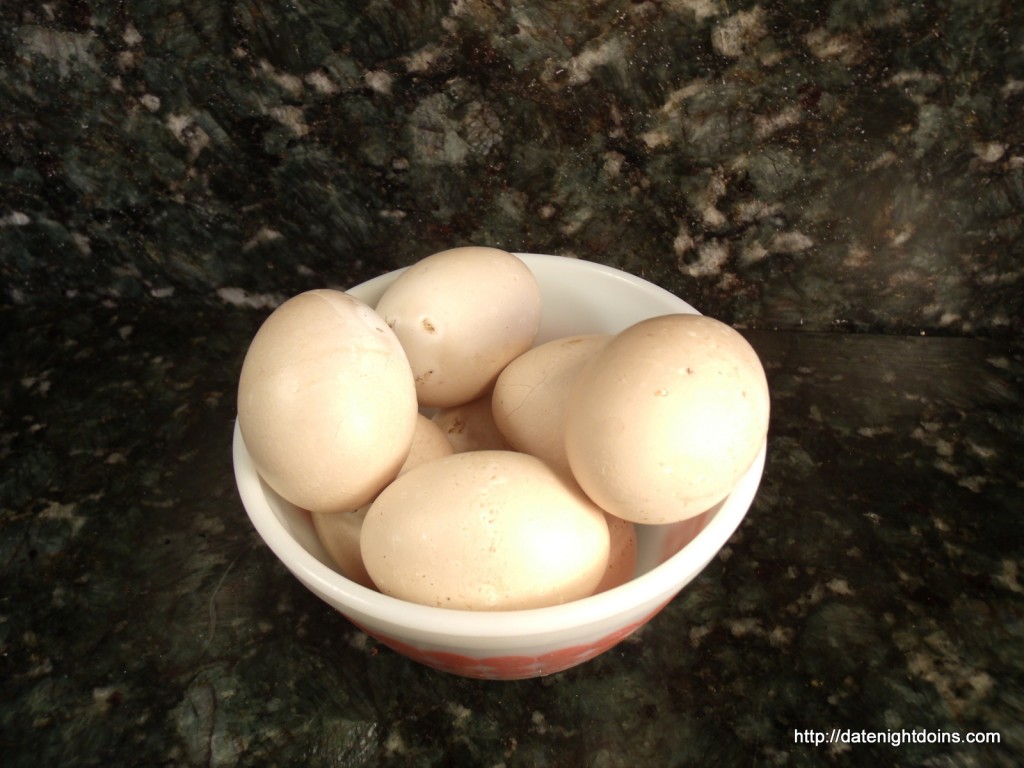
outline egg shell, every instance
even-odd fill
[[[374,585],[363,563],[360,548],[360,539],[362,524],[369,509],[369,503],[354,512],[330,513],[311,513],[313,525],[319,539],[342,575],[368,588],[375,589]],[[453,447],[439,427],[423,415],[418,415],[411,450],[398,473],[398,477],[421,463],[453,454]]]
[[[497,378],[491,398],[492,418],[497,428],[513,449],[539,457],[560,471],[569,472],[564,433],[566,407],[575,379],[587,361],[611,339],[611,335],[594,334],[571,336],[553,340],[530,349],[508,364]]]
[[[352,511],[367,503],[395,476],[409,453],[418,413],[413,375],[397,337],[371,307],[343,292],[325,289],[301,293],[282,304],[264,322],[249,345],[240,374],[238,394],[238,421],[243,440],[262,478],[285,499],[306,510],[332,513]]]
[[[591,595],[606,571],[609,553],[609,534],[605,516],[573,483],[533,456],[509,451],[476,451],[457,454],[426,463],[408,472],[389,485],[372,504],[363,526],[361,541],[363,559],[370,576],[381,592],[404,600],[439,607],[468,610],[517,610],[555,605]]]
[[[770,403],[766,377],[756,353],[742,335],[726,324],[705,316],[678,314],[647,319],[622,331],[585,366],[573,389],[566,418],[566,448],[571,471],[585,492],[607,512],[638,523],[671,523],[699,514],[724,498],[755,459],[767,434]]]
[[[476,450],[510,450],[510,445],[495,423],[491,406],[491,395],[487,394],[468,403],[441,409],[431,418],[452,445],[455,452],[466,452]]]
[[[404,271],[385,291],[375,307],[402,342],[414,373],[419,403],[425,407],[445,407],[466,403],[485,394],[506,364],[531,346],[539,328],[541,313],[540,287],[531,271],[518,257],[500,249],[470,246],[446,250],[426,257]]]
[[[608,566],[602,579],[594,591],[594,595],[610,590],[631,580],[635,575],[638,553],[638,542],[636,528],[634,523],[606,513],[606,521],[609,531],[610,545]]]

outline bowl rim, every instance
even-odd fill
[[[236,484],[247,515],[266,545],[298,579],[344,608],[360,614],[360,619],[385,623],[424,636],[471,636],[477,638],[514,638],[535,637],[609,621],[640,606],[660,605],[672,598],[716,556],[746,516],[759,487],[765,463],[767,443],[766,439],[753,463],[702,530],[678,552],[650,570],[610,590],[556,606],[504,611],[476,611],[420,605],[392,597],[355,583],[320,561],[293,537],[267,500],[267,493],[273,493],[258,474],[244,444],[236,416],[232,448]],[[545,265],[549,268],[591,271],[622,280],[664,302],[677,306],[680,313],[700,314],[693,307],[675,295],[639,277],[605,265],[569,257],[516,252],[530,266]],[[347,289],[358,293],[393,279],[407,268],[400,268]]]

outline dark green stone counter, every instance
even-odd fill
[[[1013,765],[1024,745],[1024,583],[1024,501],[1019,458],[1024,448],[1024,348],[983,340],[762,331],[748,332],[768,371],[774,406],[764,482],[747,519],[719,557],[647,627],[612,651],[581,667],[543,679],[508,683],[470,681],[422,668],[372,641],[299,585],[257,538],[236,495],[229,456],[237,371],[248,340],[266,312],[234,307],[154,300],[101,307],[77,304],[0,312],[3,360],[11,382],[0,395],[3,517],[0,524],[2,691],[0,730],[6,765],[690,765],[861,765],[870,758],[901,765]],[[796,729],[998,732],[1000,745],[810,746],[794,742]]]
[[[909,0],[606,0],[415,0],[2,0],[0,15],[0,760],[6,766],[855,766],[1016,766],[1024,752],[1024,386],[1024,4],[1011,0],[916,2]],[[229,453],[238,369],[249,338],[275,304],[307,288],[351,285],[444,248],[469,243],[587,258],[645,277],[747,334],[765,361],[774,403],[764,483],[744,525],[703,574],[638,635],[585,666],[541,680],[477,683],[422,669],[368,639],[291,579],[251,529],[234,487]],[[830,731],[998,733],[1000,744],[805,744],[797,734]]]

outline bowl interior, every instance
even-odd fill
[[[245,448],[236,424],[234,446],[235,473],[243,503],[255,527],[276,555],[308,587],[343,612],[393,628],[401,627],[425,634],[470,635],[478,638],[524,636],[597,621],[629,611],[634,605],[663,605],[711,560],[742,520],[755,494],[763,470],[764,450],[727,500],[697,517],[670,525],[637,526],[638,556],[634,580],[612,590],[564,605],[530,610],[486,613],[435,608],[407,603],[362,587],[338,574],[318,539],[308,513],[283,499],[260,479]],[[537,343],[577,333],[615,333],[645,318],[672,313],[698,313],[692,306],[672,294],[641,279],[606,266],[564,257],[517,253],[533,271],[542,289],[543,315]],[[352,294],[373,307],[387,286],[398,277],[399,269],[348,290]]]

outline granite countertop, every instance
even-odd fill
[[[768,370],[774,405],[766,470],[758,497],[740,530],[706,571],[641,632],[591,663],[547,678],[501,683],[467,680],[422,668],[369,639],[307,591],[278,563],[248,523],[233,484],[230,449],[237,372],[246,344],[266,312],[179,305],[96,307],[70,304],[62,316],[19,309],[2,313],[2,354],[14,376],[0,399],[4,419],[1,640],[3,672],[2,743],[13,764],[410,765],[682,765],[707,760],[716,764],[859,765],[872,754],[907,765],[1011,765],[1022,746],[1024,528],[1019,458],[1024,448],[1024,347],[986,340],[772,331],[747,332]],[[999,746],[815,747],[794,743],[795,729],[999,732]]]
[[[57,4],[11,0],[0,5],[0,361],[0,744],[4,765],[613,766],[1016,765],[1024,748],[1024,488],[1018,459],[1024,449],[1024,120],[1024,6],[1009,0],[929,4],[898,0],[562,2],[555,1],[81,0]],[[229,455],[239,366],[253,332],[279,301],[306,288],[349,286],[443,248],[469,243],[588,258],[647,278],[744,332],[763,359],[774,399],[766,470],[747,520],[708,568],[639,633],[586,665],[544,678],[506,683],[471,681],[422,668],[369,639],[292,579],[254,532],[236,494]],[[994,734],[999,743],[805,744],[807,731],[865,733]]]

